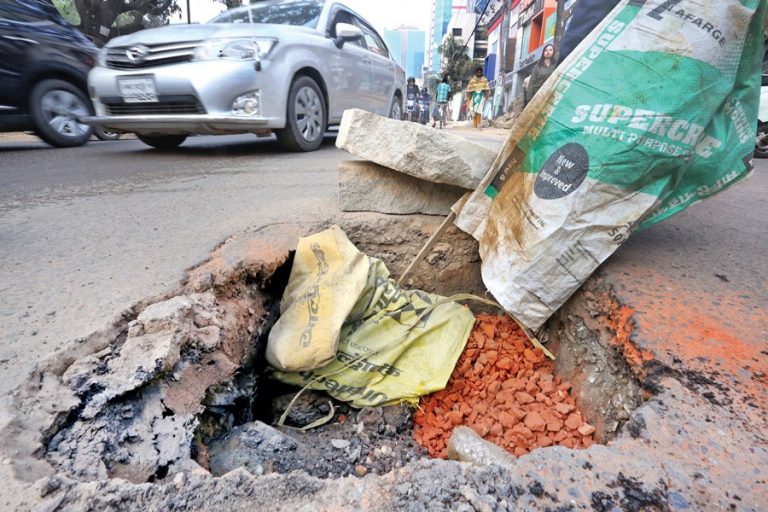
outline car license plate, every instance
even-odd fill
[[[127,103],[136,103],[157,102],[159,101],[153,77],[142,77],[140,78],[118,78],[118,86],[124,102]]]

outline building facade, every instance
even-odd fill
[[[425,31],[407,27],[403,27],[396,29],[384,31],[383,36],[388,47],[393,57],[405,70],[407,76],[421,77],[422,69],[425,63]]]
[[[540,59],[545,45],[554,42],[557,19],[556,13],[557,7],[557,0],[520,0],[519,5],[517,42],[516,61],[514,72],[516,76],[514,95],[522,95],[522,86],[524,79],[530,76],[533,67]],[[564,17],[568,18],[575,4],[575,0],[566,0],[564,4]]]
[[[500,115],[512,109],[516,99],[522,95],[524,81],[530,74],[534,66],[540,59],[545,45],[554,42],[557,23],[557,0],[492,0],[476,5],[476,9],[482,7],[484,11],[478,24],[487,28],[487,55],[485,59],[485,73],[492,82],[494,93],[494,115]],[[568,19],[577,0],[564,0],[563,7],[564,19]]]
[[[445,35],[454,10],[453,5],[455,0],[432,0],[431,22],[427,33],[426,48],[426,57],[425,67],[429,65],[429,71],[434,72],[439,71],[441,58],[438,51]]]

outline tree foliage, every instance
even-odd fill
[[[441,56],[442,69],[440,73],[442,77],[447,74],[454,90],[460,89],[463,83],[467,81],[473,72],[474,62],[467,53],[467,48],[462,39],[449,36],[438,50]]]
[[[171,15],[180,11],[177,0],[55,0],[55,6],[67,17],[72,6],[79,17],[79,24],[74,23],[83,33],[90,37],[99,45],[106,43],[110,38],[135,32],[149,26],[160,24],[167,24]],[[69,14],[69,21],[75,20],[74,16]]]
[[[53,0],[53,4],[66,20],[71,24],[77,26],[80,24],[80,18],[72,0]]]
[[[215,2],[224,4],[228,9],[236,7],[239,7],[243,5],[243,0],[212,0]]]

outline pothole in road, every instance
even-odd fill
[[[515,325],[505,318],[482,311],[469,342],[445,390],[423,398],[416,411],[405,405],[354,409],[319,392],[305,391],[290,410],[284,427],[275,426],[297,389],[269,379],[264,356],[267,336],[279,313],[279,301],[290,272],[292,253],[267,242],[253,242],[248,256],[234,266],[227,264],[226,244],[209,262],[191,271],[183,293],[152,305],[126,322],[122,333],[106,349],[76,361],[62,374],[62,382],[76,393],[80,403],[46,439],[44,458],[58,470],[78,480],[121,478],[137,483],[157,481],[180,472],[209,472],[218,476],[241,466],[255,474],[301,470],[321,478],[385,473],[426,456],[446,457],[446,442],[455,425],[465,425],[518,456],[553,445],[584,449],[594,442],[608,442],[642,400],[642,391],[631,370],[630,326],[619,305],[596,284],[577,294],[548,324],[548,346],[558,356],[553,363],[532,347]],[[475,242],[453,229],[425,260],[406,285],[445,295],[461,292],[484,294]],[[343,226],[360,251],[381,258],[396,276],[410,261],[428,235],[419,228],[403,229],[390,219]],[[326,424],[304,432],[297,428],[328,417]]]

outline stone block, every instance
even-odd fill
[[[336,146],[358,157],[427,181],[451,185],[468,189],[475,189],[489,169],[497,153],[485,147],[449,133],[416,123],[394,120],[356,109],[352,109],[344,112],[336,142]]]
[[[339,194],[339,208],[343,211],[365,211],[389,214],[413,214],[448,215],[451,207],[467,190],[454,186],[429,182],[406,175],[371,162],[363,161],[341,161],[338,168]]]

